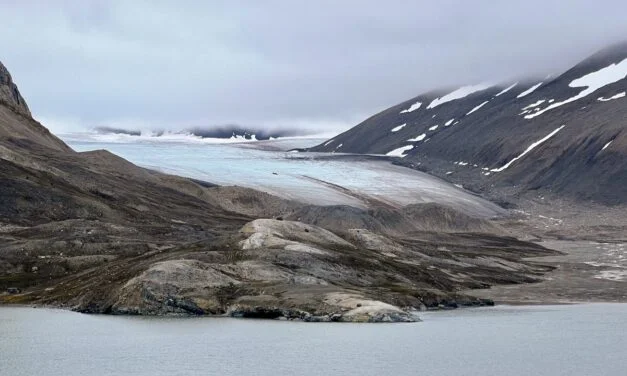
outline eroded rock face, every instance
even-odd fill
[[[197,253],[182,255],[187,259],[175,259],[153,263],[144,271],[127,281],[120,289],[111,308],[110,313],[153,315],[178,314],[218,314],[236,317],[299,320],[311,322],[413,322],[418,320],[414,313],[418,309],[482,305],[488,302],[457,295],[455,291],[460,287],[481,287],[495,278],[505,283],[525,282],[543,270],[537,266],[525,264],[506,252],[491,252],[491,256],[474,254],[479,248],[462,245],[474,241],[466,238],[456,247],[452,237],[447,240],[451,248],[464,247],[455,252],[441,245],[434,249],[413,238],[401,239],[374,233],[365,229],[346,229],[344,238],[319,227],[294,221],[258,219],[245,224],[239,231],[240,238],[224,245],[223,249],[212,255]],[[525,256],[542,250],[532,249],[523,244],[512,244]],[[486,243],[479,236],[477,240],[482,248]]]
[[[194,313],[198,314],[211,313],[216,313],[220,311],[220,305],[217,299],[198,298],[201,296],[209,296],[202,290],[209,289],[217,289],[223,286],[240,284],[240,282],[204,263],[192,260],[173,260],[157,263],[138,276],[130,280],[122,287],[117,300],[112,309],[112,313],[125,314],[140,314],[149,315],[173,313]]]
[[[11,75],[4,65],[0,61],[0,101],[20,114],[30,117],[31,115],[30,111],[24,99],[21,95],[16,85],[13,83]]]
[[[239,244],[244,249],[252,249],[281,247],[287,250],[322,254],[326,253],[321,249],[332,247],[346,247],[353,248],[354,246],[333,233],[322,228],[294,221],[283,221],[271,219],[259,219],[249,223],[242,228],[241,232],[250,236]]]
[[[332,306],[336,306],[344,310],[341,315],[338,321],[355,322],[413,322],[417,320],[412,314],[403,310],[396,306],[386,303],[366,298],[359,294],[343,293],[331,293],[326,295],[324,302]]]

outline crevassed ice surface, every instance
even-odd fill
[[[389,161],[326,159],[313,159],[330,155],[327,154],[257,150],[250,143],[239,145],[235,144],[135,143],[111,143],[83,142],[74,140],[68,143],[77,151],[106,149],[140,166],[223,185],[235,185],[257,189],[283,197],[320,205],[346,204],[358,207],[366,207],[363,195],[396,205],[427,202],[436,202],[453,206],[469,214],[491,217],[502,213],[502,209],[491,203],[430,175],[403,167],[392,165]],[[321,140],[311,140],[292,141],[289,147],[299,147],[315,145]],[[333,185],[338,185],[355,193],[348,193]]]

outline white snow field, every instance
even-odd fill
[[[484,106],[488,103],[490,102],[488,101],[484,101],[484,102],[478,105],[468,112],[466,115],[469,115],[475,112]]]
[[[426,138],[426,134],[424,133],[414,138],[409,139],[406,141],[411,142],[415,142],[424,140]]]
[[[403,114],[401,113],[407,113],[412,112],[420,108],[422,104],[421,102],[417,102],[413,104],[412,104],[409,109],[404,110],[399,113]]]
[[[387,153],[386,152],[386,156],[399,157],[405,157],[406,152],[411,151],[409,150],[413,149],[413,145],[406,145],[393,150]]]
[[[508,168],[511,164],[520,159],[530,152],[535,148],[543,143],[552,137],[565,127],[565,125],[562,125],[543,138],[533,143],[524,151],[519,155],[514,158],[501,167],[495,169],[491,169],[492,172],[500,172]]]
[[[394,165],[384,160],[364,160],[362,156],[354,156],[346,154],[314,153],[290,153],[283,151],[260,150],[253,147],[257,143],[235,144],[135,143],[113,143],[83,142],[74,140],[68,143],[77,151],[106,149],[141,166],[169,173],[193,178],[222,185],[235,185],[257,189],[286,198],[319,205],[345,204],[363,208],[367,206],[366,198],[375,198],[393,205],[406,205],[411,203],[436,202],[449,205],[469,214],[490,217],[504,213],[503,209],[491,203],[433,176],[411,169]],[[303,148],[319,144],[322,139],[263,141],[263,147],[269,149],[274,145]]]
[[[523,108],[522,109],[522,110],[526,110],[531,109],[540,105],[546,101],[545,99],[542,99],[535,102]]]
[[[509,91],[513,88],[519,83],[517,82],[515,82],[515,83],[508,87],[504,89],[500,92],[495,95],[495,97],[497,97],[503,94],[504,94]]]
[[[537,112],[525,116],[526,119],[531,119],[551,110],[561,106],[565,104],[570,103],[587,96],[593,93],[597,90],[605,86],[619,81],[627,77],[627,58],[617,64],[613,64],[594,72],[590,73],[572,81],[568,86],[575,88],[583,87],[586,88],[576,95],[563,101],[553,103],[547,107]]]
[[[455,100],[463,98],[469,95],[479,91],[484,90],[492,86],[489,84],[484,83],[482,84],[464,86],[448,94],[434,100],[428,105],[427,109],[431,109],[436,107],[444,103]]]
[[[407,124],[405,123],[403,124],[402,124],[393,128],[392,130],[391,128],[391,132],[395,132],[399,131],[404,128]]]
[[[596,100],[600,101],[605,102],[617,99],[622,98],[626,96],[627,92],[622,92],[608,98],[600,97]]]
[[[517,96],[517,98],[521,98],[526,96],[530,94],[537,89],[544,83],[542,82],[541,82],[537,84],[524,91]]]

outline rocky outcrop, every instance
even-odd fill
[[[62,141],[50,133],[48,129],[32,118],[30,111],[26,103],[12,79],[10,73],[0,61],[0,158],[12,160],[19,159],[23,161],[29,158],[25,156],[20,156],[21,152],[21,147],[28,143],[30,148],[36,147],[39,148],[43,147],[57,151],[68,152],[72,150]]]
[[[31,113],[24,99],[21,95],[16,85],[15,85],[9,72],[4,65],[0,61],[0,103],[1,103],[18,113],[31,118]]]
[[[78,301],[74,307],[78,311],[149,315],[227,315],[235,317],[298,320],[313,322],[412,322],[418,320],[414,312],[427,308],[448,308],[484,305],[491,302],[457,294],[458,289],[484,287],[494,283],[509,283],[530,282],[547,269],[539,265],[525,262],[522,257],[552,252],[514,239],[475,236],[457,238],[453,235],[438,240],[436,249],[422,238],[407,237],[401,238],[373,233],[366,229],[348,229],[344,238],[319,227],[298,222],[270,219],[257,219],[246,224],[239,231],[238,237],[210,252],[191,252],[170,256],[168,260],[145,264],[147,269],[123,283],[120,288],[109,293],[108,302],[94,304],[94,298]]]

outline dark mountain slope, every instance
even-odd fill
[[[608,204],[627,203],[627,96],[627,42],[600,51],[557,77],[515,82],[495,86],[481,85],[434,91],[418,96],[375,115],[348,131],[311,149],[316,151],[387,154],[403,157],[398,163],[416,166],[457,182],[478,187],[514,187],[517,192],[540,190]]]

